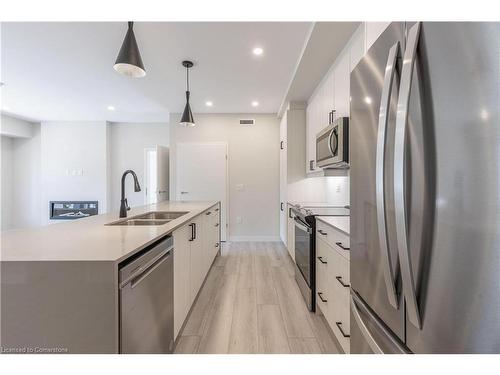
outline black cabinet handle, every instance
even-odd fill
[[[281,202],[280,205],[280,210],[283,211],[284,211],[283,202]]]
[[[219,223],[217,223],[213,226],[218,227],[219,225]]]
[[[188,225],[191,227],[191,239],[190,237],[189,241],[193,241],[195,238],[195,228],[194,230],[195,225],[196,224],[192,223]]]
[[[216,208],[215,211],[218,212],[219,210],[219,208]]]
[[[324,236],[327,236],[327,233],[321,230],[318,230],[318,234],[319,233]]]
[[[280,149],[283,150],[284,148],[284,141],[281,141],[280,144]]]
[[[289,208],[289,218],[293,218],[291,211],[292,212],[291,210],[293,209]]]
[[[219,247],[219,243],[216,243],[215,246],[217,249]]]
[[[343,337],[348,338],[351,336],[347,334],[343,331],[342,327],[342,323],[340,322],[336,322],[336,325],[341,333]]]
[[[342,281],[342,277],[340,276],[336,276],[337,281],[344,287],[348,287],[347,288],[351,286],[348,284],[346,284]]]
[[[324,259],[320,256],[317,257],[319,261],[323,264],[327,264],[327,262],[323,260]]]
[[[319,297],[322,302],[327,302],[327,300],[322,297],[323,292],[322,294],[322,292],[319,292],[317,293]]]
[[[313,165],[314,161],[315,160],[310,160],[309,163],[309,167],[310,171],[313,171],[314,169]]]
[[[197,237],[197,227],[196,223],[193,223],[194,235],[193,239],[196,239]]]
[[[209,211],[207,212],[206,213],[207,216],[211,214],[211,211]]]
[[[339,247],[344,250],[348,251],[351,249],[348,247],[344,247],[341,242],[336,242],[335,244]]]

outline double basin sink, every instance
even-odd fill
[[[117,221],[105,225],[118,226],[156,226],[165,224],[184,215],[189,212],[182,212],[160,211],[152,211],[146,213]]]

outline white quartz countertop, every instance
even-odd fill
[[[348,216],[317,216],[316,219],[321,221],[339,230],[347,235],[351,234],[350,233],[350,217]]]
[[[165,201],[155,204],[132,208],[128,213],[128,218],[151,211],[184,211],[188,213],[163,225],[153,226],[110,226],[106,224],[119,220],[118,212],[98,215],[67,222],[29,229],[11,230],[1,232],[1,238],[0,261],[107,261],[120,262],[140,250],[189,221],[196,216],[218,203],[219,202],[187,202]]]

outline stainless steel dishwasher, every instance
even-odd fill
[[[173,325],[174,321],[173,302],[173,259],[174,253],[172,236],[169,236],[159,242],[124,264],[119,268],[120,328],[120,352],[132,354],[172,353],[173,348]]]

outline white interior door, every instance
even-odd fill
[[[227,226],[227,192],[228,190],[227,143],[177,143],[176,168],[176,199],[183,201],[221,201],[221,240],[226,242]]]

